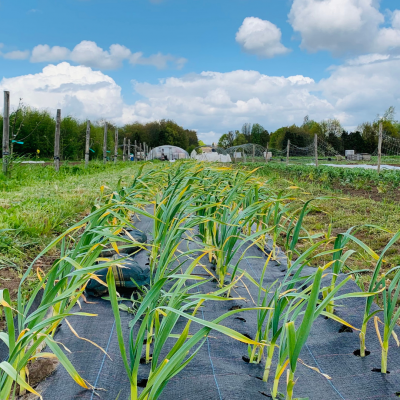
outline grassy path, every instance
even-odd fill
[[[10,288],[11,294],[15,293],[24,270],[35,256],[56,236],[89,212],[100,195],[101,186],[104,186],[104,193],[115,187],[120,179],[127,179],[134,174],[137,167],[134,163],[109,164],[105,166],[97,162],[92,162],[88,171],[81,166],[63,166],[57,175],[52,166],[18,166],[14,168],[10,179],[0,178],[0,286]],[[44,268],[53,262],[52,253],[43,259],[40,266]]]

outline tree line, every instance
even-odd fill
[[[20,103],[17,109],[10,114],[10,145],[12,154],[20,156],[24,155],[29,156],[35,155],[41,158],[53,158],[54,153],[55,117],[45,110],[39,110],[31,108]],[[124,137],[131,140],[133,146],[135,139],[139,143],[145,143],[152,148],[162,145],[171,145],[181,147],[190,153],[195,148],[199,146],[199,142],[196,131],[185,129],[171,120],[162,120],[142,124],[137,122],[118,127],[119,143],[121,146]],[[79,120],[71,116],[65,116],[61,121],[60,144],[60,154],[62,160],[80,160],[84,159],[86,132],[87,122]],[[90,158],[95,159],[102,159],[102,152],[105,120],[91,122]],[[108,126],[107,148],[113,155],[114,147],[114,133],[117,126],[107,120]],[[3,126],[3,117],[0,115],[0,134],[2,140]]]
[[[294,124],[289,126],[282,127],[270,133],[258,123],[252,125],[248,123],[244,124],[241,130],[231,131],[222,135],[217,146],[224,148],[250,143],[259,144],[270,149],[285,150],[289,139],[291,144],[300,147],[306,147],[313,143],[315,134],[322,140],[332,146],[338,153],[343,154],[345,150],[354,150],[359,153],[372,153],[376,150],[378,145],[379,125],[382,122],[384,134],[396,138],[400,138],[400,122],[395,119],[395,108],[391,107],[381,116],[378,115],[372,122],[365,122],[359,125],[356,130],[350,132],[345,130],[337,119],[331,119],[317,122],[306,116],[300,126]]]

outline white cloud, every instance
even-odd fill
[[[142,121],[149,121],[154,119],[171,118],[186,126],[199,129],[199,132],[209,132],[212,128],[213,132],[221,132],[239,127],[246,122],[260,122],[270,127],[293,123],[303,119],[304,115],[313,113],[317,118],[323,118],[334,111],[333,107],[326,101],[311,93],[316,88],[315,83],[312,79],[301,76],[297,76],[288,78],[267,76],[255,71],[245,71],[239,70],[227,73],[211,72],[187,75],[181,78],[169,78],[157,84],[142,83],[134,82],[134,88],[144,99],[127,108],[125,118],[130,114]]]
[[[398,24],[398,10],[393,13],[392,28],[380,28],[385,21],[384,15],[379,12],[379,0],[294,0],[289,15],[289,21],[295,31],[301,34],[301,48],[314,52],[321,50],[327,50],[336,55],[349,54],[360,54],[373,52],[378,53],[385,52],[390,49],[400,46],[400,34]]]
[[[98,47],[96,43],[91,41],[83,41],[74,47],[69,58],[73,61],[79,64],[101,69],[116,69],[121,67],[123,60],[128,59],[131,54],[130,50],[124,46],[117,44],[110,45],[110,50],[106,51],[99,47]]]
[[[57,65],[50,65],[44,68],[41,73],[27,75],[10,78],[3,78],[0,82],[0,91],[7,90],[11,92],[12,105],[16,107],[19,98],[22,98],[25,104],[42,109],[48,109],[54,113],[57,108],[61,108],[63,115],[71,114],[79,118],[108,118],[112,119],[120,117],[123,106],[121,95],[121,89],[112,78],[99,71],[93,71],[90,67],[74,66],[64,62]]]
[[[400,29],[400,10],[395,10],[392,14],[392,27],[395,29]]]
[[[344,124],[356,126],[361,122],[368,120],[372,120],[378,113],[382,114],[388,107],[392,105],[399,109],[400,107],[400,82],[398,78],[398,72],[400,69],[400,57],[391,57],[385,60],[375,60],[371,59],[371,61],[352,65],[347,64],[335,68],[330,77],[319,82],[319,88],[322,92],[323,96],[332,104],[338,114],[342,115],[341,119]]]
[[[132,54],[129,60],[132,65],[151,65],[156,67],[159,69],[164,69],[168,67],[168,63],[176,64],[175,65],[177,69],[182,69],[187,61],[187,59],[183,58],[178,58],[174,56],[169,54],[165,55],[161,53],[154,54],[148,57],[143,57],[143,52],[138,52],[133,54]]]
[[[387,60],[391,57],[390,56],[389,54],[378,54],[374,53],[376,54],[370,54],[359,56],[353,59],[349,59],[346,63],[349,65],[358,65],[369,64],[374,62]]]
[[[23,51],[17,50],[16,51],[12,51],[7,53],[3,53],[2,56],[7,59],[16,60],[24,60],[29,58],[30,52],[27,50]]]
[[[72,66],[66,62],[45,67],[41,73],[2,79],[0,83],[0,91],[7,90],[11,91],[12,105],[16,107],[19,98],[23,98],[24,102],[34,107],[49,109],[54,115],[56,108],[61,108],[63,115],[71,114],[82,119],[94,119],[106,118],[118,124],[136,121],[145,122],[167,118],[173,119],[185,127],[198,130],[200,138],[206,142],[216,141],[219,135],[230,130],[238,129],[246,122],[259,123],[269,130],[295,123],[301,123],[305,114],[316,120],[339,118],[344,126],[356,126],[361,122],[374,119],[378,113],[382,114],[390,105],[400,107],[400,82],[397,77],[400,66],[400,57],[392,56],[385,58],[372,56],[359,58],[331,70],[330,77],[317,82],[310,78],[300,75],[288,77],[264,75],[256,71],[239,70],[225,73],[211,71],[164,79],[157,84],[133,81],[134,90],[143,98],[132,104],[127,104],[123,101],[120,88],[110,76],[83,66]]]
[[[109,70],[120,68],[126,59],[133,65],[146,65],[153,66],[159,69],[164,69],[170,66],[180,69],[184,66],[187,60],[181,57],[176,57],[170,54],[165,54],[159,53],[144,57],[142,52],[132,53],[130,49],[120,44],[114,44],[110,46],[109,50],[105,50],[98,46],[95,42],[84,40],[77,45],[71,50],[65,47],[55,46],[51,47],[46,44],[41,44],[34,47],[31,54],[30,61],[34,63],[45,62],[71,61],[81,65],[87,66],[98,69]],[[15,53],[24,53],[24,58],[19,59],[24,59],[29,57],[29,52],[12,52]]]
[[[241,46],[243,50],[247,53],[256,55],[260,58],[270,58],[290,52],[291,50],[285,47],[281,42],[281,30],[275,25],[269,21],[254,17],[246,17],[244,20],[236,35],[236,40]]]
[[[38,62],[54,62],[64,60],[69,58],[71,53],[69,49],[65,47],[55,46],[51,47],[47,45],[39,45],[33,48],[31,57],[30,61],[35,63]]]

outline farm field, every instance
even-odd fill
[[[101,198],[101,191],[107,193],[115,189],[121,178],[128,180],[138,169],[138,163],[120,163],[116,165],[92,162],[89,171],[84,170],[83,165],[66,165],[61,168],[60,174],[55,174],[52,166],[17,166],[12,175],[12,179],[0,181],[0,276],[5,287],[15,289],[27,265],[52,239],[90,212],[92,207]],[[400,192],[399,188],[400,174],[387,171],[379,176],[373,171],[340,171],[327,167],[317,169],[311,166],[295,165],[288,168],[284,165],[269,163],[247,164],[244,168],[259,168],[257,174],[267,180],[272,179],[269,184],[274,190],[280,190],[294,184],[299,188],[291,190],[295,197],[302,200],[320,197],[328,197],[328,199],[314,200],[310,211],[305,218],[305,224],[311,232],[332,229],[333,233],[363,224],[375,225],[393,232],[400,226]],[[390,236],[389,232],[364,228],[357,233],[371,248],[379,250]],[[38,265],[49,265],[57,255],[54,250],[40,260]],[[393,265],[400,263],[399,248],[395,247],[389,257]],[[364,260],[361,256],[360,261],[352,260],[350,264],[365,270]],[[366,275],[360,275],[360,279],[366,279]]]
[[[37,391],[47,400],[52,392],[69,380],[65,400],[82,387],[93,395],[97,390],[92,379],[97,367],[82,370],[82,351],[93,351],[93,343],[104,353],[112,343],[111,358],[121,360],[121,369],[103,361],[99,371],[118,368],[119,374],[127,374],[118,393],[104,382],[110,400],[123,393],[125,399],[168,398],[182,388],[174,375],[192,379],[197,370],[190,361],[192,357],[204,363],[200,350],[207,339],[209,355],[216,337],[220,346],[229,346],[232,350],[223,368],[243,357],[246,377],[256,370],[261,379],[251,383],[251,393],[270,393],[274,399],[295,399],[294,394],[316,396],[309,387],[323,388],[330,373],[333,380],[330,390],[345,393],[347,383],[339,378],[336,370],[316,363],[312,368],[297,359],[312,354],[313,344],[321,329],[329,329],[332,335],[338,335],[337,329],[361,330],[360,343],[357,335],[336,337],[345,345],[358,346],[361,359],[373,351],[370,361],[384,373],[393,368],[392,357],[398,353],[389,336],[396,337],[396,296],[400,275],[395,267],[399,264],[398,233],[400,204],[392,197],[372,198],[351,189],[359,182],[354,175],[346,175],[347,194],[334,186],[344,178],[326,167],[311,171],[307,166],[283,168],[268,164],[221,165],[184,161],[173,163],[121,163],[114,166],[93,163],[87,171],[81,166],[63,166],[57,175],[50,166],[17,166],[11,178],[2,182],[1,210],[2,250],[0,276],[4,284],[1,291],[3,309],[2,322],[9,330],[29,327],[9,349],[8,363],[0,374],[1,392],[4,397],[13,389],[13,371],[24,370],[19,375],[20,390]],[[33,389],[25,383],[24,363],[35,354],[23,344],[27,341],[45,342],[62,365],[43,383]],[[139,286],[138,297],[119,298],[118,292],[129,285],[121,282],[123,269],[116,276],[115,267],[135,265],[135,260],[150,271],[146,288]],[[66,358],[58,343],[51,340],[56,328],[67,317],[79,331],[73,340],[66,333],[71,322],[63,323],[56,340],[65,339],[73,352]],[[382,182],[388,193],[394,186],[394,175],[380,177],[369,172],[365,181],[377,188]],[[109,338],[92,330],[98,325],[79,322],[96,314],[111,331]],[[108,286],[109,296],[93,301],[87,288]],[[246,336],[230,318],[235,315],[249,323]],[[386,329],[381,338],[382,351],[375,330],[379,315]],[[30,316],[23,310],[37,300],[42,305]],[[88,334],[90,350],[81,347],[82,332]],[[373,379],[374,373],[360,366],[359,372],[367,379]],[[138,243],[134,228],[140,229],[148,239]],[[327,341],[325,350],[331,355],[338,351]],[[384,308],[385,317],[381,316],[373,300]],[[219,391],[235,390],[221,382]],[[17,310],[17,325],[13,328],[13,310]],[[209,303],[221,304],[210,313]],[[328,325],[322,315],[339,325]],[[206,387],[211,388],[212,382],[204,376]],[[214,371],[213,382],[223,377]],[[362,394],[363,388],[353,388],[354,393]],[[144,263],[142,253],[148,255],[148,263]],[[315,380],[315,386],[308,384],[310,378]],[[131,334],[135,341],[126,341]]]

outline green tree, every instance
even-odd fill
[[[220,138],[218,144],[218,146],[226,149],[231,147],[234,146],[235,135],[233,131],[231,131],[226,134],[223,134]]]
[[[269,135],[268,131],[264,129],[264,127],[257,123],[256,123],[252,125],[251,136],[251,143],[258,144],[264,147],[266,147],[268,142],[269,142]]]

